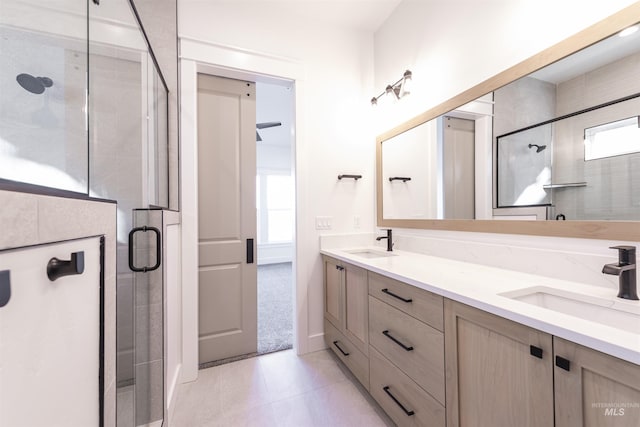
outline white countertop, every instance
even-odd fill
[[[358,250],[382,251],[377,247],[354,247],[337,249],[322,249],[321,253],[380,274],[517,322],[636,364],[640,364],[640,323],[635,332],[620,329],[509,298],[498,294],[536,286],[541,286],[610,300],[632,310],[640,310],[640,301],[629,301],[615,298],[616,290],[491,267],[404,251],[394,251],[395,256],[368,258],[348,252]]]

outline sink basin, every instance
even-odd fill
[[[355,250],[349,250],[345,252],[365,258],[379,258],[395,256],[398,255],[390,252],[385,252],[367,249],[359,249]]]
[[[596,297],[553,288],[539,286],[541,287],[532,287],[498,294],[505,297],[583,319],[599,323],[623,330],[635,333],[640,333],[640,303],[636,301],[629,301],[620,299],[614,296],[607,298]]]

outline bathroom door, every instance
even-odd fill
[[[0,426],[23,427],[41,426],[62,427],[96,427],[101,425],[102,389],[101,373],[103,365],[101,350],[103,339],[101,312],[102,296],[101,237],[83,239],[12,250],[0,251]]]
[[[198,206],[199,272],[199,363],[204,363],[257,351],[257,270],[254,258],[256,243],[256,116],[255,83],[198,74]]]
[[[128,261],[130,269],[134,274],[133,281],[134,285],[131,312],[133,328],[134,357],[132,370],[134,377],[127,394],[127,389],[121,390],[118,402],[129,407],[129,411],[119,407],[119,427],[155,425],[165,419],[164,406],[164,327],[163,308],[164,304],[163,257],[163,209],[133,209],[133,227],[129,233],[128,247],[129,251]],[[126,419],[126,414],[130,414],[134,419]]]

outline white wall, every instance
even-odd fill
[[[290,19],[282,10],[275,12],[261,3],[253,3],[249,13],[246,5],[238,2],[185,2],[180,4],[179,17],[181,43],[188,39],[202,41],[218,50],[235,51],[224,63],[209,63],[226,69],[251,70],[256,63],[285,63],[298,68],[295,86],[296,94],[295,155],[297,211],[296,290],[298,325],[296,346],[299,353],[323,348],[322,272],[319,251],[319,231],[315,230],[315,216],[333,216],[331,232],[351,232],[354,228],[353,216],[359,216],[361,229],[371,230],[374,225],[374,143],[368,120],[373,77],[373,35],[369,32],[317,25],[311,18],[307,21]],[[342,173],[363,174],[363,180],[338,181],[336,176]],[[188,53],[182,49],[183,65],[193,67],[187,63],[200,58],[183,58]],[[192,277],[190,282],[184,282],[184,286],[197,286]],[[265,69],[265,73],[277,76],[283,75]],[[181,142],[184,151],[188,142],[182,137]],[[182,97],[189,96],[182,85]],[[183,167],[183,175],[191,170]]]

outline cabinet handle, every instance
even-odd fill
[[[559,356],[555,356],[555,365],[558,367],[567,371],[570,371],[570,362],[569,360]]]
[[[78,275],[84,273],[84,251],[71,253],[70,260],[61,260],[55,257],[50,259],[47,265],[47,275],[50,281],[54,281],[61,277],[72,275]]]
[[[394,337],[389,333],[389,330],[386,330],[381,333],[384,335],[400,346],[405,350],[407,351],[411,351],[414,350],[413,346],[407,346]]]
[[[344,269],[344,267],[336,265],[336,269],[340,271],[343,271]]]
[[[350,353],[346,352],[338,345],[338,341],[333,341],[333,345],[345,356],[349,356]]]
[[[407,416],[411,416],[415,414],[416,413],[412,410],[407,410],[390,391],[390,387],[389,386],[385,386],[384,388],[383,386],[383,391],[404,411]]]
[[[380,291],[382,292],[389,295],[406,303],[411,303],[412,301],[412,299],[411,298],[407,299],[395,294],[388,290],[388,288],[385,288]]]
[[[531,355],[540,359],[544,358],[543,357],[543,349],[533,345],[530,345],[530,353]]]

